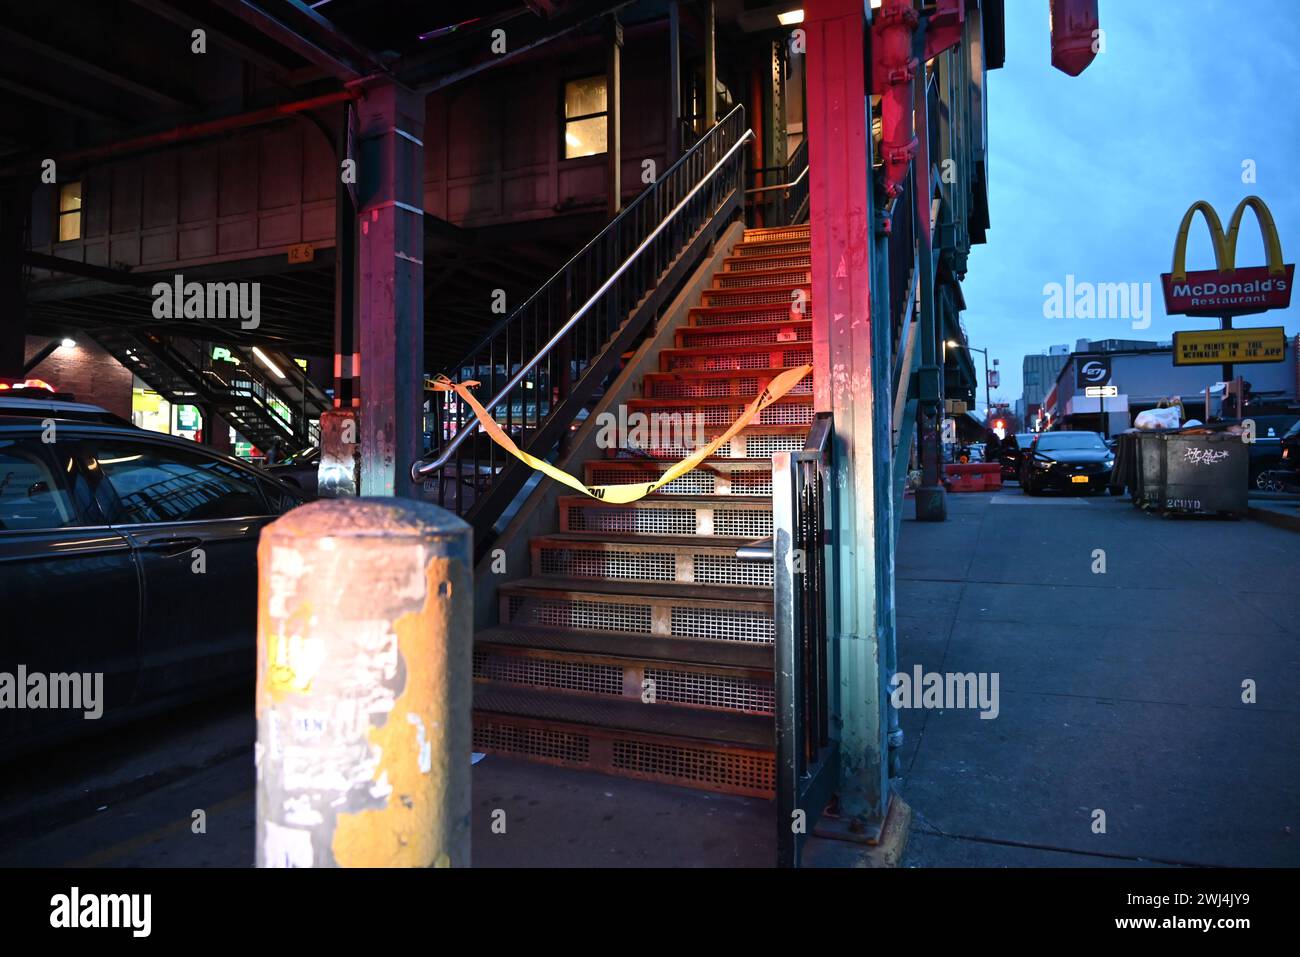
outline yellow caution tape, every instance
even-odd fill
[[[473,410],[482,429],[502,448],[531,467],[564,484],[591,497],[614,504],[625,504],[637,501],[697,467],[700,463],[752,422],[762,411],[783,397],[813,369],[809,364],[784,371],[772,379],[760,394],[754,398],[728,429],[704,446],[670,467],[655,482],[588,486],[575,477],[542,460],[522,451],[474,396],[470,389],[479,385],[478,381],[453,382],[444,376],[439,376],[430,383],[432,390],[442,392],[455,391]]]

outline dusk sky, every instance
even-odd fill
[[[1300,111],[1294,102],[1300,74],[1300,2],[1292,0],[1100,0],[1100,18],[1106,48],[1079,77],[1069,77],[1050,66],[1048,0],[1006,0],[1006,66],[988,74],[990,225],[987,245],[974,246],[963,290],[968,307],[962,318],[972,345],[1001,360],[1002,382],[992,398],[1013,402],[1021,396],[1022,357],[1081,339],[1124,338],[1167,342],[1175,331],[1218,328],[1215,320],[1165,315],[1159,274],[1169,271],[1177,229],[1187,207],[1202,198],[1216,208],[1225,227],[1235,205],[1246,195],[1259,194],[1274,214],[1286,263],[1300,255],[1300,187],[1295,180],[1300,154]],[[1151,327],[1135,330],[1128,319],[1044,318],[1044,284],[1064,282],[1068,273],[1081,283],[1151,283]],[[1252,212],[1245,212],[1238,246],[1237,265],[1262,265],[1266,259]],[[1300,299],[1288,309],[1237,318],[1237,327],[1285,325],[1290,334],[1300,333]],[[1188,246],[1188,269],[1213,268],[1213,253],[1204,222],[1197,216]],[[1243,182],[1243,162],[1254,160],[1256,183]],[[979,403],[983,405],[983,356],[973,354],[980,377]]]

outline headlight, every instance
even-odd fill
[[[1054,464],[1054,460],[1044,457],[1035,456],[1034,461],[1035,467],[1044,470],[1049,469]]]

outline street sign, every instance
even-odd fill
[[[1085,386],[1098,386],[1108,384],[1112,373],[1110,357],[1102,355],[1078,355],[1077,360],[1078,377]]]
[[[1118,387],[1113,385],[1107,385],[1105,386],[1089,386],[1085,387],[1085,395],[1088,397],[1114,397],[1118,396]]]
[[[1282,361],[1285,357],[1285,330],[1282,326],[1248,329],[1207,330],[1175,332],[1173,342],[1173,365],[1181,365],[1261,363]]]
[[[1000,387],[1000,373],[997,369],[990,371],[987,375],[989,388],[995,389]]]

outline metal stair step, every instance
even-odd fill
[[[729,273],[758,271],[760,272],[778,269],[796,268],[806,271],[810,269],[811,253],[807,250],[778,254],[760,255],[754,254],[729,256],[724,259],[724,271]]]
[[[653,495],[625,505],[606,504],[586,496],[561,496],[558,501],[561,531],[588,531],[656,535],[668,534],[759,538],[772,533],[771,498],[738,495],[658,496]]]
[[[571,767],[586,768],[612,774],[732,793],[771,797],[775,783],[774,726],[770,717],[620,700],[604,700],[482,683],[474,691],[474,747],[478,750]]]
[[[710,458],[746,459],[770,459],[771,454],[777,451],[795,451],[802,448],[809,429],[804,425],[750,425],[714,450]],[[659,446],[636,450],[621,448],[607,449],[606,455],[609,460],[632,462],[664,460],[675,462],[695,452],[696,446],[687,447],[683,445],[664,444]],[[706,426],[704,432],[705,444],[728,430],[725,426]]]
[[[811,298],[811,288],[809,284],[792,283],[769,287],[706,289],[701,292],[701,304],[705,306],[729,306],[753,304],[791,303],[792,293],[797,289],[802,289],[805,297]]]
[[[772,490],[771,459],[731,459],[711,456],[690,472],[680,476],[658,490],[656,495],[770,495]],[[584,464],[584,481],[590,485],[621,485],[645,483],[657,480],[673,462],[638,458],[629,460],[607,459],[590,461]]]
[[[787,289],[810,284],[812,279],[809,265],[796,268],[782,268],[736,272],[726,271],[715,273],[712,284],[713,290],[754,289],[774,287]]]
[[[771,673],[774,665],[771,645],[737,642],[717,642],[687,638],[665,637],[625,632],[587,632],[526,625],[497,625],[478,632],[474,639],[476,646],[504,646],[547,650],[585,656],[632,659],[663,664],[698,665]]]
[[[774,322],[811,320],[814,315],[810,299],[801,304],[791,301],[771,304],[756,304],[736,306],[692,307],[688,313],[688,326],[693,327],[705,327],[723,325],[740,325],[759,322]]]
[[[734,370],[681,370],[669,373],[648,373],[642,377],[642,390],[646,399],[732,397],[749,400],[760,393],[770,381],[785,371],[771,368],[741,374]],[[787,395],[811,395],[813,382],[811,376],[805,376]]]
[[[733,248],[732,253],[734,258],[770,258],[775,256],[798,255],[811,255],[810,238],[782,240],[760,240],[742,241]]]
[[[680,422],[680,431],[685,435],[693,435],[704,430],[700,426],[729,426],[743,413],[753,396],[745,397],[727,397],[648,398],[631,400],[626,404],[630,412],[638,412],[652,417],[649,427],[659,427],[662,432],[666,422],[670,433],[675,423]],[[783,396],[761,410],[754,421],[759,424],[812,424],[814,417],[811,393]]]
[[[600,533],[593,535],[581,533],[561,534],[535,537],[531,542],[532,572],[537,577],[553,576],[616,581],[663,582],[717,586],[725,588],[748,587],[772,588],[773,570],[771,562],[741,560],[736,557],[736,548],[752,539],[730,538],[721,543],[715,539],[690,536],[655,536]]]
[[[728,644],[685,639],[666,639],[635,635],[567,634],[564,640],[547,640],[547,629],[505,629],[476,636],[473,654],[473,672],[476,682],[535,689],[604,700],[631,699],[638,703],[770,715],[774,709],[774,676],[771,650],[760,646],[747,647],[749,664],[723,664],[704,653],[710,648]],[[663,645],[706,646],[702,649],[691,647],[673,653]],[[723,656],[741,662],[741,655]],[[552,636],[566,633],[548,630]]]
[[[660,371],[671,372],[690,370],[709,371],[737,371],[783,369],[812,363],[812,342],[796,340],[734,346],[721,354],[715,348],[691,347],[676,347],[660,351]]]
[[[735,587],[721,594],[717,587],[666,583],[644,583],[586,579],[538,577],[504,583],[499,590],[500,623],[546,626],[562,629],[604,632],[624,632],[719,641],[771,644],[774,634],[772,589]]]
[[[793,342],[812,343],[812,321],[804,319],[787,319],[779,322],[758,322],[727,326],[681,327],[675,331],[675,345],[679,348],[691,348],[756,345],[768,345]]]
[[[810,239],[810,224],[804,223],[790,226],[747,228],[742,236],[744,242],[771,240],[800,239]]]

